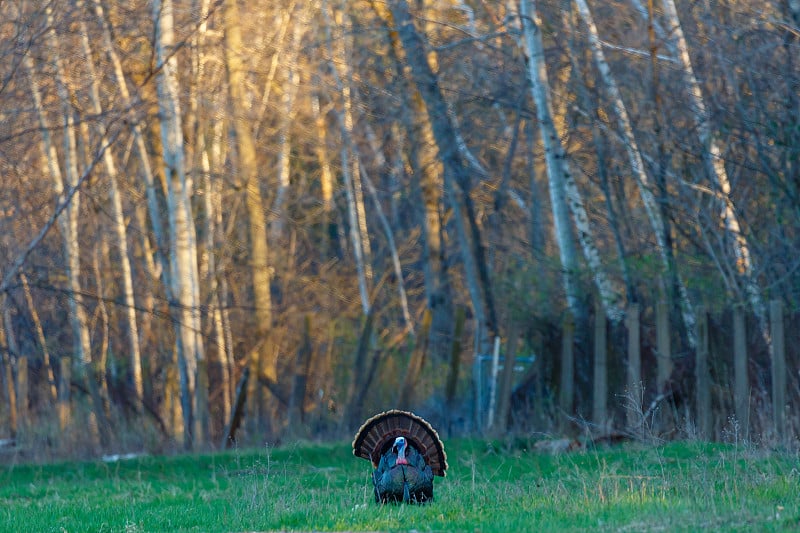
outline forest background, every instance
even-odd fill
[[[718,352],[725,352],[735,308],[746,312],[753,411],[770,409],[770,301],[781,303],[791,320],[799,306],[800,267],[800,1],[534,0],[316,0],[304,1],[170,0],[31,0],[0,3],[0,281],[3,435],[44,457],[126,450],[220,447],[232,436],[247,443],[350,436],[364,417],[390,407],[414,408],[447,434],[479,433],[509,423],[523,431],[556,432],[558,414],[577,420],[591,418],[595,318],[607,319],[610,426],[621,427],[629,401],[669,398],[676,414],[692,383],[686,377],[698,347],[697,316],[711,313]],[[630,338],[642,343],[641,398],[624,388]],[[715,368],[714,406],[731,404],[729,370],[724,361]],[[484,364],[496,353],[521,356],[498,392],[498,364]],[[788,404],[800,393],[790,338]],[[659,307],[670,326],[668,344],[654,338]],[[631,308],[641,315],[641,332],[630,335]]]

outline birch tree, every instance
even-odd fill
[[[616,294],[604,271],[579,191],[570,170],[565,151],[555,127],[541,33],[541,21],[534,0],[521,0],[520,9],[522,32],[522,45],[528,58],[527,65],[532,96],[535,104],[545,155],[556,238],[559,246],[563,280],[568,306],[576,317],[583,317],[586,313],[581,307],[577,282],[578,266],[567,209],[571,210],[578,238],[591,271],[607,316],[615,323],[623,317]]]
[[[291,37],[288,46],[289,50],[283,61],[285,74],[281,97],[281,115],[278,134],[277,187],[272,209],[275,214],[275,218],[272,222],[272,236],[276,239],[282,235],[286,220],[285,205],[290,186],[291,170],[290,166],[291,148],[291,127],[294,123],[297,113],[295,104],[302,78],[304,74],[299,62],[303,36],[308,26],[308,20],[311,15],[311,2],[307,2],[299,7],[293,5],[288,11],[285,24],[291,26]]]
[[[601,41],[590,9],[586,0],[575,0],[580,15],[587,27],[587,34],[593,57],[602,81],[611,101],[612,107],[619,121],[623,142],[638,189],[655,237],[657,250],[667,275],[671,275],[674,268],[674,260],[671,256],[672,252],[665,240],[665,224],[657,201],[652,191],[653,186],[647,173],[638,143],[634,135],[632,122],[615,79],[606,60]],[[692,345],[694,345],[694,313],[683,281],[679,273],[675,272],[679,285],[680,307],[683,315],[684,325]]]
[[[122,299],[124,307],[123,313],[127,324],[127,335],[134,396],[136,405],[141,405],[144,395],[141,358],[131,266],[128,249],[126,225],[118,183],[119,179],[115,160],[111,151],[107,150],[102,154],[108,181],[108,193],[116,245],[118,250],[118,258],[122,283]],[[85,20],[81,17],[79,25],[89,84],[89,93],[92,112],[98,117],[104,115],[100,97],[100,79],[94,65],[93,52]],[[98,121],[96,131],[102,145],[108,144],[107,136]],[[85,4],[82,0],[77,0],[75,6],[82,12]]]
[[[202,330],[199,313],[199,290],[195,233],[184,164],[183,139],[179,98],[178,69],[177,58],[175,54],[174,21],[172,0],[153,0],[153,16],[155,27],[155,52],[162,149],[166,175],[168,216],[170,233],[170,279],[172,284],[169,290],[176,320],[176,340],[181,390],[181,406],[184,423],[184,446],[188,448],[203,442],[202,431],[197,431],[205,421],[200,418],[197,407],[203,401],[197,396],[204,391],[196,389],[198,363],[204,360],[204,348],[200,334]]]
[[[160,277],[167,292],[171,286],[169,262],[164,252],[168,247],[160,213],[152,161],[147,149],[142,127],[134,113],[134,105],[119,55],[116,51],[112,40],[110,23],[107,19],[100,0],[91,0],[94,13],[100,26],[103,49],[110,64],[119,98],[123,107],[128,110],[128,116],[133,137],[133,141],[140,164],[139,171],[145,184],[150,223],[156,246],[151,247],[149,237],[146,233],[141,240],[144,253],[144,265],[152,280]],[[154,306],[152,290],[140,290],[139,295],[143,293],[144,309],[152,311]],[[147,228],[145,209],[137,209],[136,214],[141,228]],[[142,338],[147,338],[144,334],[147,330],[152,316],[152,312],[143,316]]]
[[[61,58],[59,53],[60,47],[52,6],[48,5],[45,11],[48,24],[47,36],[55,78],[57,92],[62,109],[63,117],[62,129],[64,142],[63,159],[63,175],[54,143],[50,142],[50,136],[43,133],[43,148],[46,154],[47,166],[54,183],[56,195],[61,198],[65,191],[65,186],[73,188],[78,184],[78,159],[75,135],[75,126],[68,83],[65,77]],[[64,237],[64,250],[67,263],[67,276],[70,292],[68,297],[74,342],[74,351],[77,362],[84,366],[91,365],[91,347],[79,275],[81,270],[78,236],[78,218],[80,207],[80,194],[76,193],[66,210],[61,226]],[[40,119],[42,131],[49,129],[41,97],[34,96]],[[34,75],[33,62],[29,55],[25,57],[32,77]],[[38,94],[39,90],[36,82],[32,81],[34,92]]]
[[[739,221],[731,195],[731,187],[722,155],[722,149],[718,138],[714,133],[702,94],[701,88],[694,71],[687,42],[680,21],[675,4],[673,0],[663,0],[664,15],[677,57],[680,61],[688,95],[690,99],[690,107],[696,123],[699,138],[703,151],[703,159],[706,169],[719,196],[722,218],[725,229],[729,236],[735,259],[736,269],[742,279],[745,293],[759,320],[765,338],[769,338],[766,319],[766,309],[760,289],[754,277],[750,248]]]
[[[78,174],[78,157],[75,133],[75,127],[70,92],[59,52],[60,46],[52,6],[48,5],[44,10],[47,23],[46,37],[50,52],[49,60],[55,73],[56,91],[63,115],[62,129],[64,142],[63,159],[63,173],[55,144],[51,137],[49,124],[33,60],[29,52],[23,60],[30,80],[30,85],[41,133],[40,146],[42,157],[42,170],[52,178],[55,193],[59,203],[57,207],[54,220],[58,220],[62,234],[68,289],[69,321],[72,327],[73,343],[72,363],[79,378],[90,393],[93,409],[91,415],[90,427],[99,432],[100,445],[108,444],[107,424],[93,375],[90,371],[92,361],[91,346],[82,288],[79,276],[81,270],[80,251],[78,239],[78,219],[80,204],[78,189],[84,178]]]
[[[360,179],[360,164],[353,139],[354,127],[352,88],[348,52],[346,45],[346,26],[348,22],[342,7],[331,6],[329,12],[326,1],[323,5],[323,13],[326,17],[327,41],[330,45],[331,53],[330,65],[335,81],[340,103],[338,113],[342,142],[340,148],[341,169],[347,205],[351,238],[356,264],[359,291],[363,314],[368,315],[371,307],[370,296],[372,278],[371,251]],[[341,32],[334,36],[331,31],[337,28]],[[329,19],[332,12],[333,22]]]
[[[713,129],[699,82],[696,75],[676,6],[673,0],[662,0],[666,28],[654,24],[654,28],[666,42],[671,54],[679,63],[689,103],[689,109],[695,124],[701,147],[701,154],[705,169],[714,189],[714,193],[720,205],[720,214],[735,260],[735,269],[742,281],[745,295],[758,318],[763,337],[769,342],[769,334],[766,321],[766,307],[754,274],[749,243],[742,229],[731,195],[731,187],[725,166],[721,144]],[[639,0],[632,0],[634,6],[643,17],[652,16]]]

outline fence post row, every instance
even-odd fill
[[[568,427],[569,419],[573,414],[574,372],[574,346],[575,326],[574,317],[568,311],[564,318],[561,361],[561,374],[559,396],[560,420],[560,426],[563,432]]]

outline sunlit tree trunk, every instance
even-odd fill
[[[462,143],[435,74],[430,65],[423,40],[413,23],[406,0],[395,0],[385,5],[374,0],[371,6],[387,25],[392,40],[397,40],[401,46],[393,46],[400,59],[406,64],[418,94],[425,107],[425,115],[430,122],[438,153],[438,158],[444,166],[444,187],[456,214],[455,223],[462,245],[462,254],[467,279],[476,317],[483,315],[485,322],[478,322],[476,347],[482,354],[489,345],[489,339],[497,335],[497,320],[493,293],[484,249],[470,192],[471,173],[477,171],[462,148]],[[463,228],[462,212],[469,226],[469,236]],[[488,335],[482,334],[484,326]]]
[[[291,38],[289,44],[289,49],[283,61],[284,65],[285,78],[283,84],[280,104],[281,114],[278,133],[277,188],[272,208],[275,215],[271,225],[272,235],[276,240],[283,234],[286,218],[285,205],[290,188],[291,170],[290,161],[292,145],[291,140],[291,133],[297,113],[295,102],[303,74],[299,61],[301,49],[301,40],[307,28],[310,11],[309,2],[297,8],[293,7],[289,11],[287,23],[291,26]]]
[[[54,182],[56,194],[60,197],[65,193],[65,186],[73,187],[77,184],[78,168],[74,121],[70,95],[59,54],[60,44],[55,32],[55,22],[52,11],[49,5],[46,11],[49,25],[48,34],[48,42],[51,49],[51,58],[56,75],[56,86],[64,117],[63,127],[64,145],[63,164],[64,168],[63,179],[55,146],[49,140],[49,134],[45,140],[49,171]],[[74,341],[74,352],[78,362],[83,365],[89,365],[91,361],[91,350],[89,333],[86,324],[85,310],[79,276],[81,268],[78,239],[78,216],[80,208],[80,194],[76,193],[65,211],[62,224],[67,270],[67,277],[70,290],[69,300]],[[40,124],[43,130],[48,128],[40,97],[37,106],[40,117]],[[32,60],[29,65],[31,76],[34,76]]]
[[[348,211],[350,233],[356,264],[359,288],[363,314],[368,315],[370,311],[370,293],[372,280],[371,251],[360,179],[360,165],[354,141],[352,82],[347,45],[349,21],[341,7],[331,7],[334,23],[330,22],[330,14],[326,2],[324,12],[327,19],[328,42],[331,48],[331,70],[334,76],[340,101],[338,113],[342,141],[340,149],[341,167],[344,188]],[[335,29],[340,31],[335,35],[329,34]]]
[[[106,149],[102,158],[108,178],[108,189],[111,218],[118,251],[118,258],[122,283],[122,299],[124,307],[123,311],[127,324],[128,345],[134,397],[137,405],[140,405],[143,399],[143,385],[142,368],[133,284],[133,279],[128,249],[126,225],[118,183],[119,179],[116,165],[112,152]],[[80,23],[81,39],[86,59],[85,63],[89,80],[89,90],[92,112],[99,118],[103,113],[100,96],[100,79],[95,70],[93,55],[85,20],[81,18]],[[103,145],[108,144],[106,134],[98,123],[97,134]],[[83,1],[75,2],[79,9],[83,9]]]
[[[270,266],[267,224],[257,164],[255,146],[245,98],[245,84],[243,59],[245,51],[242,42],[239,11],[235,0],[224,0],[225,58],[228,80],[228,92],[234,130],[236,139],[238,169],[241,183],[246,187],[246,203],[249,220],[248,228],[250,239],[255,322],[254,339],[258,346],[251,351],[249,364],[251,375],[248,385],[248,404],[252,411],[250,419],[254,432],[261,424],[269,421],[268,394],[258,382],[262,376],[273,382],[277,382],[277,356],[269,341],[272,325],[272,307],[271,294],[272,270]]]
[[[163,279],[165,287],[171,287],[169,262],[164,253],[168,246],[162,223],[156,191],[156,186],[152,162],[146,147],[144,135],[140,123],[132,116],[131,128],[133,132],[136,150],[140,160],[142,176],[145,182],[152,228],[156,244],[154,251],[160,267],[159,273]],[[132,109],[133,102],[122,67],[121,61],[115,49],[111,35],[111,31],[100,0],[92,0],[96,16],[100,24],[104,48],[106,54],[113,67],[115,86],[119,91],[123,106],[128,109]],[[155,268],[150,268],[150,272],[156,272]]]
[[[63,160],[64,170],[63,175],[56,148],[51,139],[49,126],[31,55],[26,53],[25,60],[31,82],[31,90],[41,129],[42,168],[48,173],[53,181],[56,196],[64,206],[63,214],[58,218],[64,244],[68,289],[69,314],[73,335],[73,351],[72,362],[79,378],[91,395],[93,410],[89,427],[99,432],[100,445],[108,444],[108,434],[102,407],[91,371],[91,347],[82,289],[79,276],[81,267],[78,237],[78,217],[80,206],[80,196],[77,191],[80,181],[78,173],[77,148],[73,115],[70,94],[59,53],[59,40],[55,30],[55,22],[51,5],[45,11],[48,22],[47,38],[53,67],[58,98],[64,115],[63,130],[64,149]],[[70,194],[69,203],[64,203]]]
[[[532,93],[536,106],[536,112],[546,159],[552,213],[556,240],[558,244],[562,269],[562,278],[568,307],[576,317],[586,314],[581,307],[577,276],[578,270],[578,261],[569,219],[563,182],[558,176],[564,173],[565,155],[554,126],[547,85],[547,73],[545,68],[543,47],[540,32],[541,23],[534,6],[530,5],[528,0],[521,0],[521,25],[523,32],[523,45],[528,56],[528,67]]]
[[[335,244],[338,237],[338,230],[334,221],[334,196],[335,182],[328,150],[328,126],[326,118],[327,113],[321,108],[319,95],[315,93],[311,97],[312,112],[314,120],[314,128],[317,134],[317,142],[314,146],[320,170],[320,184],[322,208],[322,224],[324,232],[323,238],[327,248]]]
[[[31,316],[38,341],[42,350],[42,364],[47,383],[46,383],[52,407],[55,408],[58,400],[57,387],[51,359],[50,351],[47,345],[47,340],[45,336],[44,329],[33,299],[27,277],[24,273],[20,273],[19,276],[28,309]]]
[[[123,71],[121,60],[116,52],[111,35],[111,29],[100,0],[91,0],[96,18],[100,26],[103,49],[110,64],[115,87],[122,105],[129,110],[130,125],[133,135],[133,142],[139,161],[139,171],[144,182],[147,200],[146,207],[136,207],[137,220],[142,232],[140,240],[144,257],[144,266],[151,282],[145,287],[138,287],[138,294],[144,311],[141,315],[140,334],[140,348],[149,337],[155,309],[154,291],[159,277],[168,295],[172,285],[168,258],[165,254],[168,247],[167,239],[163,225],[152,161],[146,146],[142,127],[134,113],[134,103],[128,88],[128,82]],[[150,243],[150,233],[144,230],[148,227],[147,218],[148,213],[155,245]],[[148,357],[151,371],[155,368],[155,357]],[[143,390],[148,386],[143,375]]]
[[[205,422],[197,409],[202,400],[197,394],[203,392],[196,389],[198,366],[204,359],[204,348],[200,335],[202,331],[199,314],[199,288],[195,234],[184,163],[183,138],[179,100],[179,88],[177,76],[177,57],[172,53],[175,45],[172,0],[154,0],[153,13],[156,30],[155,48],[158,92],[163,158],[167,179],[167,201],[170,237],[171,298],[176,319],[178,356],[181,390],[181,402],[184,424],[184,446],[188,448],[205,440],[199,426]]]

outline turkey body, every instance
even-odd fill
[[[366,421],[357,432],[353,442],[353,451],[354,455],[371,461],[374,467],[372,477],[375,501],[381,503],[395,502],[412,503],[425,503],[433,500],[433,484],[434,476],[445,476],[445,472],[448,467],[444,447],[436,432],[428,422],[413,413],[397,410],[391,410],[376,415]]]
[[[392,502],[417,503],[423,503],[433,499],[433,473],[431,467],[425,463],[424,457],[411,447],[407,455],[407,464],[397,464],[398,454],[390,452],[382,456],[378,466],[373,473],[373,478],[375,501],[382,503]]]

